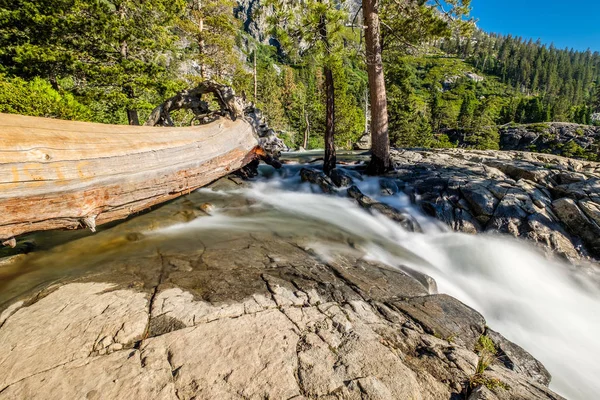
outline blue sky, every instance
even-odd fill
[[[572,47],[579,50],[585,50],[589,48],[593,51],[600,51],[600,0],[472,0],[472,16],[479,20],[478,26],[485,31],[506,34],[531,38],[535,41],[539,38],[548,45],[553,42],[559,48]]]

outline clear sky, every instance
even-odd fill
[[[508,34],[536,40],[540,38],[545,45],[554,42],[556,47],[563,48],[567,47],[582,50],[589,48],[593,51],[600,51],[600,0],[472,0],[472,16],[479,20],[478,26],[486,32]]]

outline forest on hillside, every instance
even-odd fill
[[[327,1],[309,0],[300,5],[286,0],[237,1],[233,0],[34,0],[0,0],[0,112],[120,124],[143,124],[153,108],[167,98],[208,78],[228,85],[257,105],[290,147],[323,148],[328,127],[328,115],[335,115],[335,146],[348,149],[368,130],[370,114],[365,35],[357,2],[346,0]],[[381,1],[379,12],[381,23],[380,47],[385,72],[390,142],[394,146],[455,147],[446,134],[450,130],[463,132],[469,148],[498,148],[498,124],[560,121],[587,124],[599,123],[593,115],[600,112],[600,54],[557,48],[517,37],[488,34],[477,29],[469,17],[469,0],[455,0],[442,3],[417,1]],[[183,110],[174,116],[176,124],[190,124],[193,116]]]

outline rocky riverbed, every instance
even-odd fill
[[[233,177],[220,180],[211,186],[216,192],[200,191],[104,231],[0,263],[0,399],[40,398],[291,399],[561,399],[547,387],[551,376],[540,362],[488,326],[483,315],[446,294],[438,294],[432,278],[410,269],[369,261],[357,239],[343,232],[329,232],[319,223],[300,233],[293,229],[259,229],[260,218],[251,220],[243,229],[224,229],[220,214],[244,219],[249,211],[261,215],[254,200],[241,196],[224,196],[220,191],[235,191],[246,184]],[[471,233],[495,231],[528,238],[566,257],[580,259],[599,254],[592,235],[581,234],[585,223],[595,227],[593,208],[598,202],[598,165],[548,156],[508,153],[406,150],[393,152],[398,171],[382,179],[382,190],[389,194],[405,190],[422,209],[457,230]],[[364,207],[383,213],[405,226],[403,212],[354,194]],[[489,338],[495,346],[492,364],[482,370],[482,346]],[[264,220],[277,225],[278,215],[264,214]],[[186,229],[189,223],[205,226],[202,230]],[[318,246],[331,249],[325,256]]]
[[[597,259],[600,255],[600,164],[551,155],[519,152],[482,151],[450,149],[437,151],[399,150],[392,152],[398,170],[391,176],[399,187],[411,196],[424,212],[444,222],[455,230],[470,233],[492,232],[508,234],[533,241],[554,253],[573,260],[584,259]]]

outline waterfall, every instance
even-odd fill
[[[224,210],[209,217],[163,229],[159,234],[176,235],[192,230],[230,229],[288,234],[309,238],[308,247],[323,258],[350,245],[344,238],[351,238],[354,250],[359,249],[365,258],[395,267],[405,266],[433,277],[437,282],[439,293],[449,294],[482,313],[490,327],[524,348],[545,365],[553,376],[551,389],[571,399],[593,399],[600,391],[600,363],[597,358],[600,353],[600,275],[597,270],[578,268],[563,262],[549,259],[527,242],[502,236],[484,235],[467,235],[453,232],[411,208],[409,199],[403,194],[380,197],[378,179],[368,178],[358,184],[363,192],[381,201],[410,211],[423,227],[423,233],[410,233],[385,217],[368,213],[344,195],[323,195],[318,188],[300,182],[298,167],[290,166],[278,174],[268,169],[268,174],[246,188],[219,193],[224,196],[243,196],[252,202],[252,212],[230,215]]]

